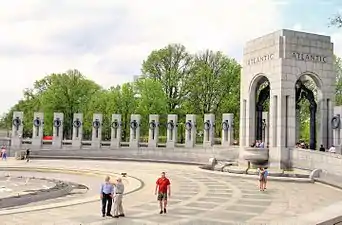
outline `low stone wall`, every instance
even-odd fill
[[[137,149],[123,148],[115,150],[103,149],[96,150],[92,149],[72,150],[54,150],[50,149],[46,150],[31,150],[31,158],[45,158],[49,157],[54,158],[68,158],[109,159],[118,159],[150,161],[189,163],[196,164],[203,164],[208,163],[208,159],[214,157],[218,159],[225,160],[236,160],[238,157],[238,147],[232,147],[228,149],[211,148],[213,149],[195,148],[191,149],[179,148],[171,149],[161,148],[155,149],[141,148]]]
[[[289,151],[292,163],[292,166],[296,168],[312,170],[317,169],[322,169],[322,173],[320,175],[319,179],[323,182],[331,184],[342,188],[342,155],[325,152],[314,151],[301,149],[293,149]]]

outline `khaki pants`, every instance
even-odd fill
[[[114,197],[114,216],[124,215],[122,214],[124,214],[122,201],[123,197],[123,195],[121,194],[116,194]]]

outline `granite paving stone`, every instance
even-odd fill
[[[90,187],[88,192],[61,198],[55,199],[56,204],[51,201],[45,201],[32,205],[28,211],[20,211],[13,214],[0,214],[0,221],[6,221],[0,224],[16,225],[21,224],[26,225],[57,224],[70,225],[75,224],[90,225],[113,224],[127,225],[154,224],[194,224],[198,225],[205,224],[234,224],[239,223],[244,224],[263,221],[269,222],[278,221],[285,217],[296,218],[316,210],[322,209],[342,200],[341,191],[321,185],[289,182],[283,183],[270,181],[267,191],[260,192],[256,181],[227,176],[221,172],[214,173],[211,177],[206,171],[200,172],[196,166],[153,163],[121,162],[116,161],[64,160],[35,160],[27,164],[22,161],[17,161],[9,159],[6,165],[0,163],[0,167],[9,166],[37,168],[37,167],[58,168],[77,168],[81,174],[57,173],[53,172],[37,173],[37,175],[56,179],[73,180],[84,184]],[[138,182],[133,180],[125,185],[128,190],[137,190],[125,196],[123,200],[126,217],[118,220],[101,217],[98,189],[106,174],[112,173],[114,171],[125,171],[131,176],[136,177],[144,181],[144,185],[140,187]],[[160,175],[160,171],[166,171],[171,181],[172,194],[169,200],[167,215],[159,215],[159,206],[154,194],[155,182]],[[102,172],[104,175],[86,175],[82,170]],[[93,200],[78,204],[70,204],[86,197]],[[48,208],[36,211],[32,211],[39,205]],[[28,209],[23,206],[18,206],[17,210]],[[61,207],[52,207],[62,203],[66,204]],[[189,171],[196,171],[193,177]]]

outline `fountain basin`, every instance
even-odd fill
[[[243,159],[250,162],[255,165],[263,165],[267,163],[269,158],[269,149],[267,148],[257,148],[247,147],[249,148],[245,148],[243,155]]]

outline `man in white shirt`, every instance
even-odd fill
[[[336,150],[333,144],[329,149],[328,151],[331,153],[336,153]]]
[[[122,201],[124,192],[124,185],[121,178],[118,178],[116,184],[115,183],[114,198],[114,218],[125,217],[123,207]]]

